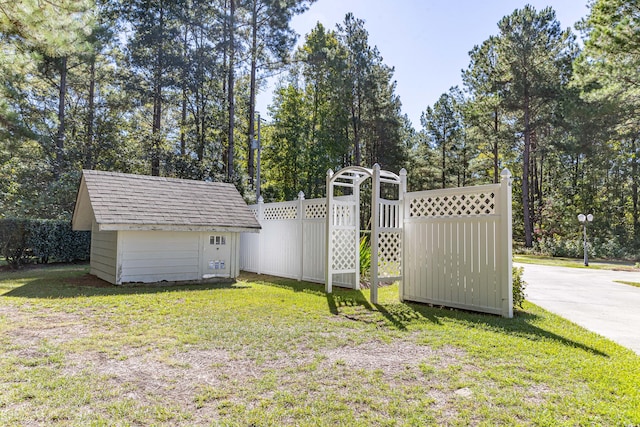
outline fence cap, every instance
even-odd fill
[[[512,175],[509,169],[508,168],[504,168],[501,173],[501,177],[506,178],[508,178],[512,176]]]
[[[305,200],[305,195],[303,191],[300,191],[298,194],[299,201],[300,200]]]

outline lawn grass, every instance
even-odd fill
[[[397,302],[397,286],[380,288],[380,305],[371,305],[367,292],[338,290],[327,296],[320,285],[246,273],[237,283],[166,287],[94,287],[82,279],[87,267],[61,266],[0,273],[0,425],[239,425],[362,426],[379,425],[640,425],[640,358],[631,351],[528,303],[513,319]]]
[[[585,266],[583,259],[566,258],[535,255],[514,254],[513,261],[518,263],[557,266],[576,268],[583,268],[605,270],[640,271],[635,263],[626,261],[598,260],[589,260],[589,266]]]

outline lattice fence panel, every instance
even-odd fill
[[[401,231],[396,232],[382,232],[379,234],[378,247],[378,277],[401,277]]]
[[[483,216],[496,214],[496,196],[495,192],[486,191],[488,192],[445,195],[441,195],[417,197],[410,201],[410,217],[439,217],[472,216]]]
[[[322,203],[318,203],[308,204],[305,206],[305,219],[319,219],[326,218],[326,202]]]
[[[264,220],[276,220],[297,219],[297,205],[286,205],[284,206],[279,206],[265,207],[263,211],[263,216]]]
[[[355,270],[356,266],[356,257],[355,246],[356,230],[350,229],[334,229],[331,236],[333,252],[332,259],[332,270],[336,271]]]

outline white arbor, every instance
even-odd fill
[[[393,281],[402,280],[401,266],[402,244],[402,198],[406,191],[406,170],[402,169],[399,175],[381,169],[376,163],[371,169],[357,166],[346,167],[335,173],[331,170],[327,171],[327,176],[326,259],[326,271],[325,280],[326,292],[331,293],[334,275],[343,274],[355,274],[355,289],[360,288],[360,255],[359,251],[360,233],[360,185],[368,179],[372,178],[371,205],[371,302],[377,304],[378,285],[381,279]],[[381,199],[380,189],[383,182],[397,186],[398,200]],[[334,195],[336,187],[349,188],[353,191],[350,196],[338,198]]]

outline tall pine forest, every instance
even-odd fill
[[[582,252],[581,229],[576,219],[577,213],[594,214],[590,232],[592,256],[640,260],[639,164],[640,158],[640,3],[628,0],[593,0],[589,12],[573,29],[561,25],[552,8],[537,10],[527,5],[500,19],[492,36],[469,47],[468,66],[461,71],[463,85],[449,88],[433,105],[426,105],[419,124],[409,122],[396,91],[393,65],[384,63],[383,53],[370,43],[365,21],[349,13],[334,29],[319,23],[306,35],[297,35],[290,26],[293,17],[305,12],[315,0],[23,0],[0,2],[0,217],[71,219],[82,168],[234,183],[248,202],[255,202],[257,152],[251,148],[261,129],[261,189],[265,201],[292,200],[302,190],[307,198],[324,196],[326,171],[352,165],[370,166],[377,162],[386,170],[407,169],[410,190],[436,189],[498,182],[503,167],[513,172],[514,243],[519,249],[554,255],[579,256]],[[266,91],[268,79],[277,80],[268,113],[256,114],[256,94]]]

